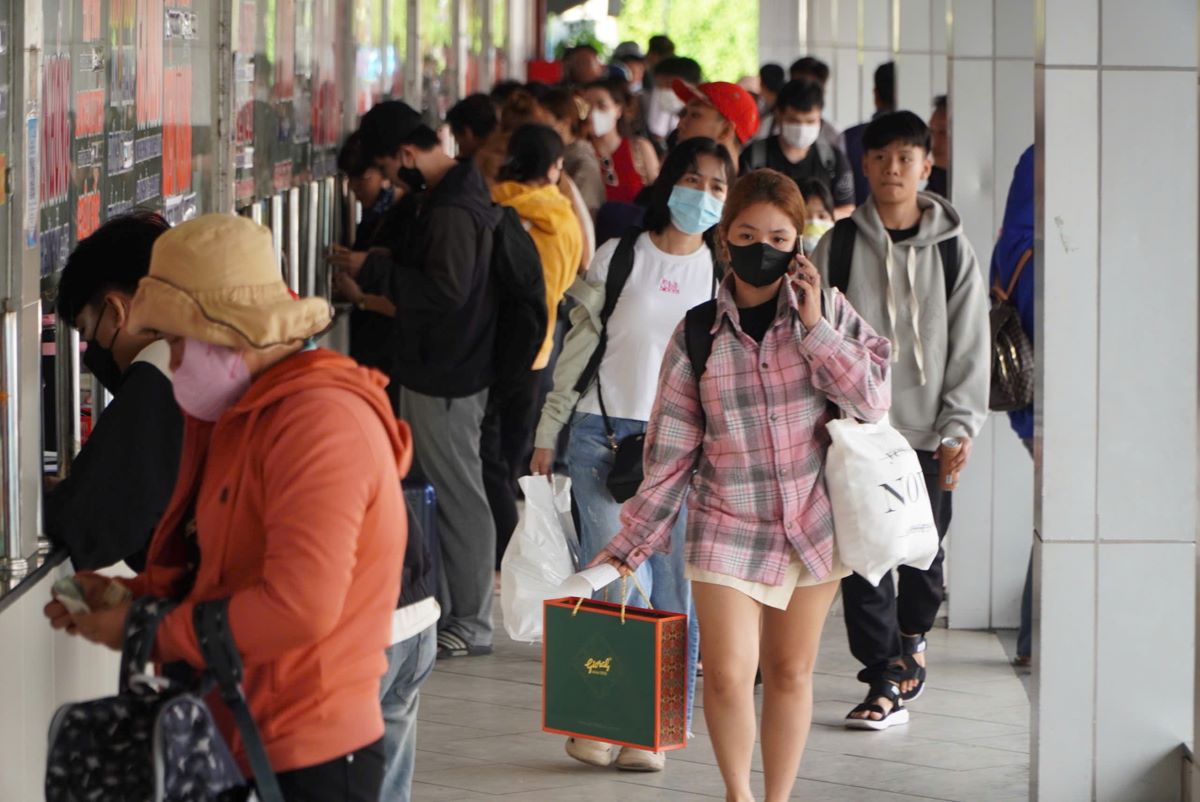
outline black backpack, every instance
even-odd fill
[[[848,217],[837,222],[834,226],[828,260],[829,268],[829,286],[834,287],[846,295],[858,229],[855,221]],[[958,281],[960,270],[958,247],[958,236],[939,241],[938,248],[942,264],[945,287],[945,296],[948,302]]]
[[[524,382],[545,339],[548,327],[545,281],[540,256],[533,241],[515,210],[500,206],[501,218],[494,232],[493,248],[490,266],[490,276],[495,290],[498,313],[495,341],[494,362],[496,380],[492,387],[492,398],[505,398]]]
[[[832,191],[837,179],[837,162],[833,147],[825,140],[818,138],[812,147],[816,148],[818,158],[825,176],[824,182]],[[754,142],[746,152],[746,168],[744,172],[748,172],[768,166],[769,139],[762,139]]]

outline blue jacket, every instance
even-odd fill
[[[1024,253],[1034,247],[1035,188],[1034,183],[1034,146],[1031,145],[1020,157],[1010,186],[1001,233],[993,251],[990,273],[990,283],[1006,289],[1016,267]],[[1032,258],[1027,264],[1014,290],[1012,298],[1017,308],[1023,328],[1032,342],[1035,336],[1034,320],[1035,288],[1034,263]],[[1033,405],[1009,413],[1010,422],[1017,435],[1024,439],[1032,438],[1034,431]]]

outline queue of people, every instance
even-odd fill
[[[180,602],[159,630],[155,660],[204,666],[189,621],[194,603],[228,596],[231,629],[246,666],[245,691],[287,800],[408,800],[413,773],[419,688],[437,660],[468,659],[493,652],[495,567],[518,523],[519,475],[570,475],[583,562],[637,575],[655,608],[688,614],[687,727],[701,670],[706,719],[729,800],[750,800],[756,674],[763,684],[762,744],[768,801],[789,798],[812,720],[812,674],[825,618],[839,588],[865,699],[845,717],[849,729],[881,730],[906,722],[931,673],[926,638],[943,597],[942,551],[927,571],[905,566],[875,587],[841,564],[824,476],[825,426],[834,416],[890,421],[919,455],[940,538],[950,523],[952,493],[938,484],[939,465],[963,471],[988,410],[989,338],[985,279],[953,205],[930,190],[948,157],[936,123],[894,108],[894,69],[875,71],[876,117],[841,134],[822,117],[828,68],[815,58],[762,67],[756,85],[701,80],[700,67],[657,36],[646,52],[626,42],[607,70],[592,47],[568,52],[563,85],[509,85],[463,99],[447,116],[458,151],[450,155],[419,112],[398,100],[375,105],[345,144],[338,162],[364,212],[353,241],[330,252],[339,298],[354,305],[350,360],[314,346],[331,319],[325,301],[290,297],[276,270],[268,232],[244,219],[212,214],[174,228],[144,214],[111,221],[78,247],[64,275],[58,313],[88,339],[87,366],[141,422],[106,412],[71,477],[48,498],[47,522],[78,519],[78,499],[103,491],[106,444],[146,442],[128,476],[145,512],[122,531],[63,523],[50,530],[88,570],[122,559],[140,570],[113,607],[100,603],[115,580],[79,575],[96,612],[72,615],[57,600],[46,607],[54,626],[119,649],[130,601],[153,594]],[[545,316],[528,364],[508,371],[497,362],[509,335],[496,266],[511,250],[505,214],[515,214],[539,262]],[[434,486],[440,572],[408,527],[399,480],[410,474]],[[666,754],[572,737],[565,751],[583,763],[632,771],[662,771]],[[608,486],[619,442],[644,434],[644,478],[634,498],[620,504]],[[707,363],[695,365],[682,320],[706,301],[713,310]],[[1005,254],[1019,257],[1030,236],[1012,196]],[[1016,289],[1028,301],[1032,277]]]

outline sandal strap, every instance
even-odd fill
[[[881,706],[864,702],[856,706],[846,717],[851,718],[860,713],[877,713],[884,719],[894,711],[898,708],[894,707],[886,712]]]
[[[864,704],[869,704],[873,699],[880,698],[887,698],[892,704],[894,709],[901,703],[901,694],[897,685],[888,681],[877,681],[870,685]]]
[[[927,648],[927,641],[924,634],[912,636],[901,635],[902,649],[903,655],[907,656],[915,654],[924,653]]]

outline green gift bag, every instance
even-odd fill
[[[543,731],[655,751],[686,747],[686,677],[688,621],[686,615],[572,597],[544,602],[543,679]]]

